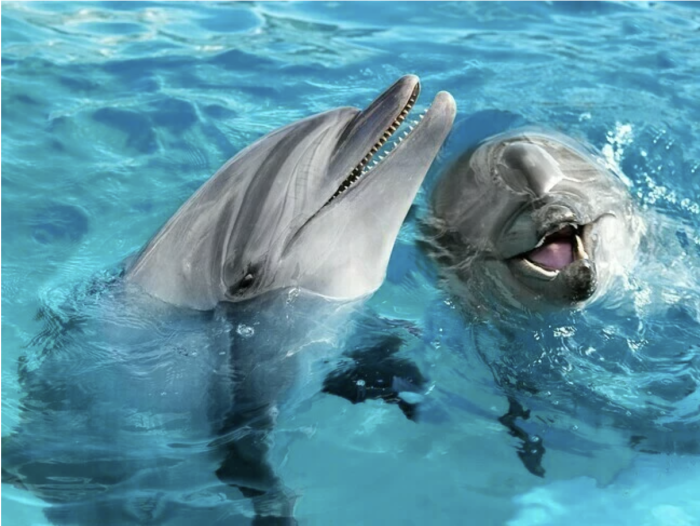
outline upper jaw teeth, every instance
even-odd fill
[[[387,145],[388,139],[392,137],[400,127],[405,120],[409,112],[415,103],[417,96],[417,90],[409,100],[406,107],[402,110],[400,114],[386,130],[367,154],[353,170],[326,204],[328,204],[343,193],[359,179],[379,165],[387,156],[393,152],[404,139],[408,137],[424,117],[428,110],[426,109],[420,114],[417,120],[410,121],[407,125],[409,130],[405,131],[392,143]],[[378,156],[378,161],[374,158]]]

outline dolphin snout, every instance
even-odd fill
[[[563,291],[570,301],[575,302],[581,302],[590,298],[596,291],[598,281],[597,276],[596,266],[594,262],[588,259],[582,259],[574,262],[561,271],[559,279],[564,285]]]

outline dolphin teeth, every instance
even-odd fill
[[[393,134],[397,132],[413,107],[417,99],[419,91],[419,86],[416,86],[408,101],[394,120],[366,155],[353,170],[326,204],[328,204],[350,187],[359,179],[374,168],[385,159],[387,155],[397,148],[399,144],[411,131],[404,131],[401,137],[399,137],[393,143],[389,141]],[[420,120],[413,120],[408,127],[412,130],[414,126],[418,124]],[[423,118],[422,114],[419,119]],[[376,154],[377,158],[373,159]]]
[[[575,240],[575,253],[578,259],[590,259],[590,257],[585,250],[583,242],[580,236],[578,234],[574,236]]]

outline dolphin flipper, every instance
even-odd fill
[[[358,349],[344,353],[347,359],[324,379],[322,392],[341,397],[355,404],[371,399],[381,399],[388,403],[397,404],[407,418],[416,422],[418,416],[418,409],[427,380],[414,363],[407,359],[395,356],[404,341],[398,337],[390,336],[372,346]]]

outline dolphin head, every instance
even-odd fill
[[[347,107],[315,115],[271,132],[232,158],[185,203],[148,244],[128,272],[127,278],[158,298],[173,304],[207,311],[218,303],[243,301],[274,289],[297,287],[335,299],[355,299],[373,292],[382,283],[396,236],[427,171],[451,127],[456,107],[451,95],[440,91],[425,115],[412,127],[405,122],[421,90],[417,76],[404,76],[363,110]],[[399,127],[405,128],[404,136],[394,141]]]
[[[474,150],[465,153],[443,175],[433,195],[432,207],[442,239],[446,240],[455,265],[465,278],[489,282],[488,288],[506,298],[508,303],[536,310],[582,305],[607,288],[614,276],[623,272],[633,258],[638,241],[640,225],[626,187],[595,155],[564,136],[519,130],[488,139]]]

